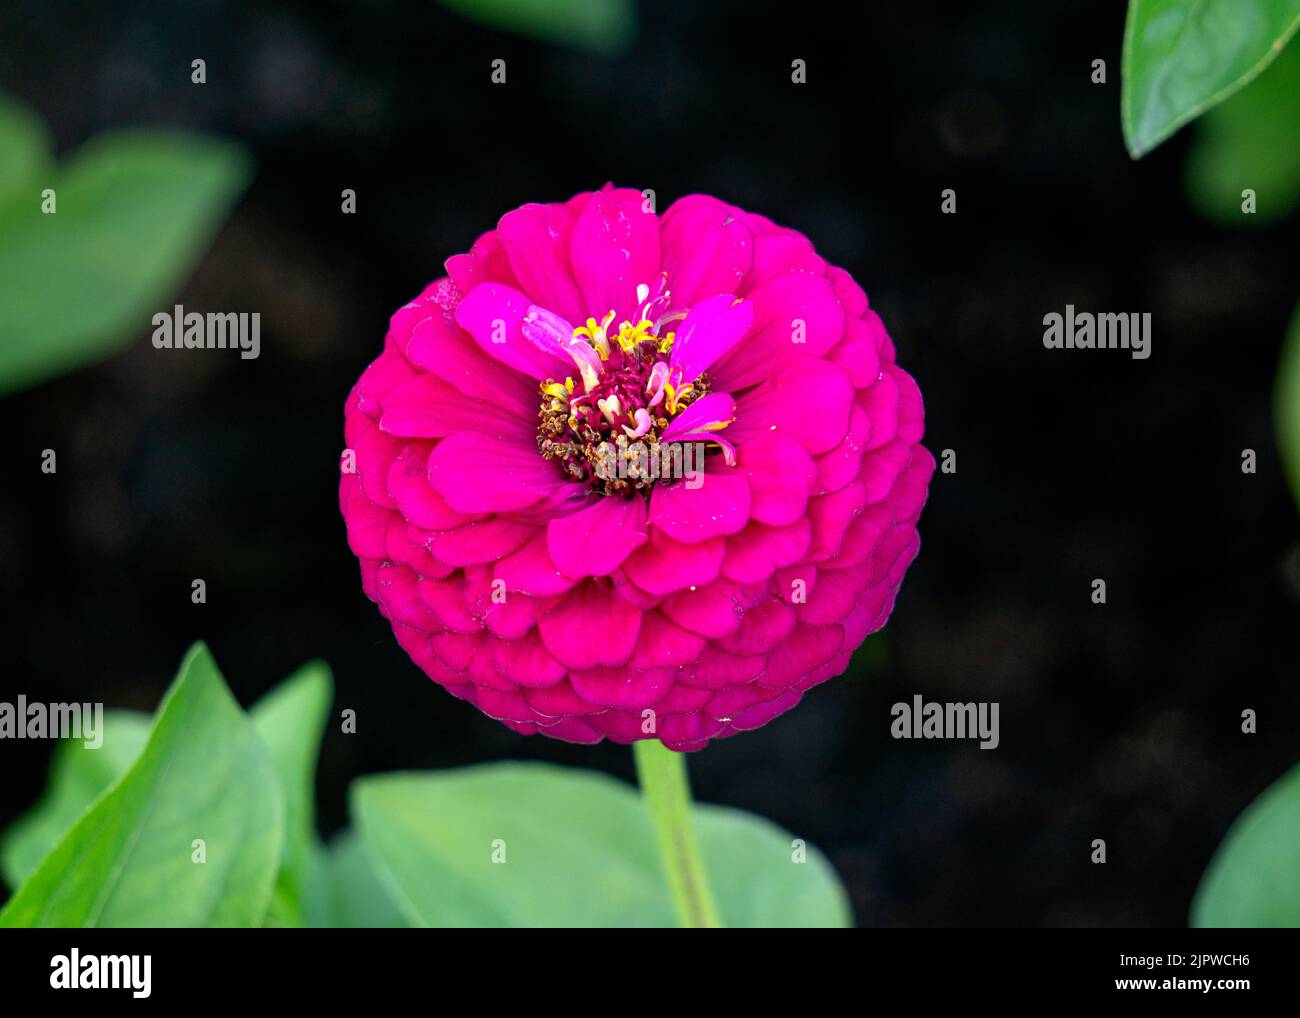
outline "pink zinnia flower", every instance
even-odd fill
[[[883,626],[919,542],[916,527],[935,462],[922,446],[923,408],[917,385],[895,362],[894,346],[851,275],[823,261],[803,235],[708,196],[688,195],[657,217],[637,191],[607,188],[560,203],[523,205],[445,266],[447,273],[393,316],[383,352],[362,375],[346,402],[346,442],[340,501],[365,586],[410,656],[433,680],[516,731],[587,743],[657,738],[679,751],[761,725],[795,705],[809,688],[842,672],[865,636]]]

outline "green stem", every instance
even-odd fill
[[[716,928],[722,926],[711,894],[691,815],[691,797],[686,765],[686,754],[669,750],[657,739],[648,739],[635,742],[634,751],[638,778],[651,815],[660,854],[672,894],[679,925],[689,928]]]

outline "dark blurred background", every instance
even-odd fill
[[[1123,2],[935,4],[644,3],[632,48],[612,59],[482,27],[430,2],[97,4],[7,1],[0,13],[0,87],[36,106],[64,151],[108,125],[182,125],[244,140],[258,160],[253,186],[178,299],[191,308],[261,312],[262,357],[251,362],[217,351],[173,357],[140,339],[116,359],[0,401],[6,468],[0,494],[1,699],[86,700],[152,711],[189,643],[204,637],[245,704],[312,656],[333,666],[338,708],[358,711],[358,734],[327,733],[319,781],[322,830],[346,824],[345,786],[358,773],[540,758],[633,777],[629,750],[519,737],[438,689],[407,659],[362,591],[335,501],[344,396],[381,345],[388,317],[509,208],[615,182],[656,191],[661,210],[679,195],[704,190],[801,230],[865,286],[927,399],[929,448],[956,450],[957,474],[936,476],[922,523],[923,544],[888,627],[859,653],[851,670],[763,729],[714,744],[690,761],[699,798],[758,811],[826,850],[846,883],[859,925],[1180,925],[1212,850],[1241,808],[1297,759],[1296,621],[1300,598],[1296,511],[1280,476],[1269,407],[1275,364],[1296,293],[1297,220],[1236,232],[1199,221],[1182,196],[1187,131],[1138,164],[1125,155],[1118,118]],[[890,705],[919,693],[930,699],[1001,701],[1001,747],[890,739]],[[1153,356],[1043,349],[1042,316],[1069,302],[1084,310],[1153,313]],[[0,743],[0,825],[35,801],[45,781],[49,743]],[[808,84],[790,84],[791,59],[808,60]],[[1109,863],[1090,864],[1091,839],[1107,839]],[[43,448],[58,450],[58,474],[39,474]],[[940,214],[941,189],[957,190],[958,215]],[[1109,604],[1090,603],[1092,578],[1107,579]],[[207,60],[207,85],[190,84],[190,60]],[[1240,733],[1242,709],[1258,711],[1259,734]],[[342,188],[357,190],[357,215],[340,214]],[[489,63],[507,60],[508,84],[490,84]],[[1241,474],[1242,449],[1258,450],[1258,474]],[[208,604],[191,604],[192,578],[207,580]],[[1089,81],[1095,58],[1107,60],[1108,85]]]

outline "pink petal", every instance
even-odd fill
[[[796,615],[790,607],[776,597],[771,597],[745,613],[737,629],[719,642],[720,648],[735,655],[746,656],[766,654],[788,636],[796,626]]]
[[[887,582],[899,559],[909,548],[916,537],[915,526],[910,521],[896,525],[874,549],[869,560],[855,570],[866,574],[862,587],[873,586]],[[839,572],[830,569],[828,573]]]
[[[367,367],[355,385],[353,391],[360,411],[373,420],[377,420],[381,411],[380,399],[389,390],[412,377],[416,373],[410,364],[402,355],[389,348]]]
[[[651,499],[650,516],[652,524],[670,537],[685,543],[698,543],[714,537],[738,532],[749,519],[750,489],[745,479],[737,474],[705,471],[694,481],[680,481],[669,485],[659,484],[654,487]],[[699,486],[692,489],[686,486],[697,482]]]
[[[448,274],[463,295],[481,282],[499,282],[519,288],[496,230],[492,230],[481,235],[472,247],[470,253],[450,257],[445,264]]]
[[[751,492],[751,516],[755,521],[780,527],[795,522],[804,515],[809,495],[816,483],[817,469],[815,462],[798,442],[788,435],[774,432],[741,447],[738,453],[738,472],[747,479]]]
[[[879,357],[882,363],[894,363],[896,359],[896,352],[892,341],[878,315],[872,310],[868,310],[862,317],[874,336]]]
[[[426,321],[446,321],[449,315],[443,308],[430,301],[420,299],[402,307],[391,316],[386,343],[393,345],[412,366],[416,363],[410,356],[410,347],[415,331]]]
[[[798,689],[788,689],[772,700],[759,704],[737,713],[732,719],[730,723],[733,728],[742,731],[752,730],[763,726],[776,717],[797,705],[803,695]]]
[[[529,706],[523,694],[519,690],[499,691],[479,686],[476,705],[488,717],[508,723],[535,723],[541,721]]]
[[[340,491],[340,501],[346,524],[349,547],[359,558],[381,559],[386,558],[385,539],[392,512],[376,505],[368,499],[355,475],[346,474],[341,478]]]
[[[429,483],[427,468],[430,450],[427,443],[413,443],[404,447],[393,463],[388,474],[387,485],[403,518],[423,530],[447,530],[463,526],[477,519],[475,515],[455,512]]]
[[[915,521],[927,500],[929,487],[936,465],[932,454],[923,446],[915,446],[908,466],[895,484],[891,497],[897,515],[901,518]]]
[[[501,284],[484,283],[467,294],[455,311],[456,320],[487,355],[537,380],[562,379],[573,372],[572,361],[543,348],[526,338],[521,327],[524,318],[533,302],[525,294]]]
[[[846,618],[854,608],[857,598],[868,586],[869,565],[846,569],[826,570],[819,575],[819,581],[804,603],[793,606],[800,622],[817,625],[834,624]]]
[[[570,212],[561,206],[529,204],[506,214],[498,223],[498,235],[522,291],[530,297],[532,302],[556,312],[571,322],[582,322],[587,316],[584,303],[570,269],[569,247]]]
[[[705,708],[715,695],[710,691],[691,686],[681,682],[675,682],[666,695],[654,707],[656,714],[665,715],[691,714]]]
[[[887,498],[895,483],[910,461],[913,449],[900,440],[896,440],[881,448],[872,450],[864,454],[862,475],[867,491],[867,503],[872,504]]]
[[[790,360],[765,382],[737,399],[736,421],[729,430],[728,438],[740,447],[770,433],[787,434],[794,438],[813,456],[833,449],[847,433],[854,391],[843,371],[827,361],[807,356],[799,356]]]
[[[891,442],[897,434],[899,419],[898,411],[899,391],[896,381],[888,371],[883,371],[878,380],[871,387],[856,393],[856,402],[867,414],[871,423],[871,433],[866,445],[866,449],[877,449]]]
[[[444,579],[456,572],[456,567],[447,565],[434,558],[423,545],[428,533],[408,523],[398,514],[393,514],[390,519],[386,540],[386,558],[410,566],[421,578]]]
[[[834,658],[844,643],[844,632],[838,625],[820,626],[800,625],[790,637],[782,642],[769,654],[765,673],[760,680],[763,684],[776,688],[785,688],[797,682]]]
[[[686,407],[668,426],[659,438],[662,443],[678,441],[698,431],[719,431],[723,429],[708,428],[705,426],[721,422],[731,422],[735,417],[735,402],[728,393],[713,392],[705,396]]]
[[[503,404],[467,398],[435,375],[420,375],[389,390],[382,398],[383,412],[379,425],[385,432],[402,437],[437,438],[468,430],[477,430],[494,437],[526,443],[536,432],[535,409],[529,418],[518,416]]]
[[[657,607],[662,597],[645,591],[633,583],[628,577],[624,568],[620,568],[608,578],[615,593],[642,611],[648,611]],[[659,533],[652,528],[651,535]]]
[[[782,690],[773,690],[756,683],[725,687],[712,695],[706,709],[710,716],[727,721],[745,709],[771,700],[780,695]]]
[[[741,532],[726,539],[726,554],[722,569],[724,575],[739,582],[756,582],[767,579],[776,569],[799,561],[809,546],[811,530],[807,520],[801,519],[788,526],[774,527],[752,522]]]
[[[519,416],[528,417],[536,414],[540,399],[536,382],[484,354],[475,341],[452,320],[428,319],[420,324],[413,335],[410,348],[412,362],[430,374],[441,379],[465,397],[499,404],[512,410]]]
[[[484,623],[491,633],[505,641],[516,641],[534,629],[538,612],[538,602],[521,594],[517,594],[498,603],[489,599],[485,603],[482,616]]]
[[[662,261],[675,307],[690,307],[703,298],[720,293],[734,293],[752,264],[753,238],[747,223],[736,215],[736,210],[712,197],[695,194],[678,199],[664,214],[661,227]]]
[[[537,528],[497,517],[474,522],[453,530],[429,532],[424,545],[433,556],[446,564],[458,566],[495,562],[515,552],[535,534]]]
[[[497,562],[494,567],[494,578],[504,581],[507,591],[516,591],[535,597],[547,597],[567,592],[575,585],[575,581],[564,576],[558,571],[547,550],[547,535],[539,531],[536,536],[511,555]]]
[[[722,539],[718,538],[689,544],[678,541],[656,527],[651,529],[650,541],[632,554],[624,564],[624,571],[630,580],[643,590],[655,595],[664,595],[692,586],[702,586],[716,579],[723,560],[724,546]]]
[[[563,480],[554,464],[542,458],[535,448],[496,439],[478,432],[464,431],[441,440],[430,454],[428,472],[430,482],[454,510],[468,513],[501,512],[519,509],[537,502],[563,486]]]
[[[558,717],[577,715],[598,715],[609,709],[591,704],[577,695],[573,690],[568,680],[566,669],[565,676],[561,681],[524,690],[524,694],[531,708],[540,714]]]
[[[867,296],[860,286],[847,271],[836,266],[828,266],[825,275],[848,315],[853,318],[859,318],[869,308]]]
[[[897,384],[899,392],[898,415],[899,413],[898,437],[909,444],[914,444],[920,441],[924,433],[924,408],[919,388],[911,376],[895,365],[891,365],[889,372]]]
[[[763,380],[771,374],[774,366],[794,355],[805,354],[820,357],[829,351],[843,334],[845,315],[828,282],[822,277],[803,272],[789,272],[778,275],[745,295],[754,303],[754,318],[749,338],[716,364],[713,375],[719,387],[734,392]]]
[[[591,704],[639,711],[658,703],[672,685],[674,670],[670,668],[654,668],[643,670],[622,667],[571,671],[569,681],[574,691],[584,700]]]
[[[377,505],[386,508],[395,508],[396,504],[387,487],[388,473],[393,462],[404,446],[400,440],[382,432],[370,418],[359,413],[347,419],[345,430],[345,439],[355,454],[356,473],[367,497]]]
[[[516,639],[494,641],[492,647],[494,664],[499,673],[511,681],[527,687],[544,687],[559,682],[566,674],[565,668],[545,648],[540,637],[534,629]],[[530,706],[536,707],[530,700]]]
[[[808,517],[812,527],[812,538],[807,555],[809,561],[818,562],[833,555],[842,544],[845,532],[850,524],[863,510],[867,502],[866,487],[861,483],[855,483],[836,492],[814,498],[809,504]]]
[[[732,634],[740,625],[749,604],[743,586],[721,579],[705,587],[677,592],[664,599],[660,609],[670,620],[682,627],[712,640]]]
[[[417,588],[421,600],[438,618],[447,629],[463,633],[474,633],[482,630],[482,623],[465,607],[462,586],[460,579],[439,581],[426,578],[419,581]]]
[[[895,522],[892,510],[888,503],[883,502],[868,506],[849,525],[835,555],[818,563],[821,568],[828,569],[850,568],[865,560],[889,532]]]
[[[594,386],[604,370],[599,354],[586,340],[574,334],[574,328],[568,321],[538,305],[530,304],[521,324],[521,330],[525,339],[545,354],[569,363],[581,376],[589,389]]]
[[[807,562],[800,563],[779,569],[773,574],[773,588],[785,603],[792,605],[805,602],[816,587],[819,575],[819,567]]]
[[[849,318],[845,323],[844,335],[839,343],[830,351],[828,358],[845,372],[855,388],[862,389],[874,384],[881,371],[879,354],[874,339],[870,334],[866,323],[856,318]]]
[[[425,606],[418,592],[419,579],[412,569],[404,565],[389,563],[380,567],[377,574],[376,589],[377,601],[383,614],[390,620],[425,632],[434,633],[441,631],[444,627],[436,615]]]
[[[765,658],[761,655],[745,656],[733,654],[720,649],[716,644],[708,644],[695,662],[682,670],[681,681],[704,689],[715,690],[731,684],[750,682],[761,674],[765,665]]]
[[[621,665],[628,660],[636,644],[641,620],[641,612],[624,600],[591,580],[585,580],[538,621],[538,630],[548,651],[572,670]]]
[[[638,493],[626,498],[616,495],[597,498],[590,506],[570,515],[551,519],[547,528],[547,545],[550,557],[563,574],[574,578],[609,575],[633,552],[648,539],[646,499]]]
[[[750,329],[754,319],[754,306],[750,303],[725,292],[704,300],[691,309],[677,331],[670,356],[670,376],[676,385],[678,379],[687,382],[693,381],[740,342]]]
[[[856,404],[851,407],[849,429],[843,440],[834,449],[817,457],[818,475],[818,494],[837,490],[856,479],[860,471],[862,457],[868,439],[871,434],[871,423],[865,411]]]
[[[638,307],[637,288],[640,284],[654,285],[660,274],[659,225],[657,217],[643,208],[644,198],[639,191],[625,189],[599,192],[593,195],[577,218],[570,241],[570,262],[589,314],[570,320],[584,320],[588,315],[600,319],[610,308],[616,312],[616,321],[634,319]]]
[[[642,624],[634,654],[630,662],[631,666],[637,668],[686,665],[696,660],[707,645],[705,639],[674,624],[657,611],[650,611],[643,614]]]
[[[718,737],[725,732],[725,725],[701,712],[687,714],[671,714],[660,719],[657,734],[665,746],[678,752],[687,752],[702,748],[709,739]]]
[[[827,267],[825,261],[817,255],[811,242],[797,231],[781,228],[775,228],[769,231],[755,232],[753,260],[750,273],[745,281],[745,289],[752,289],[783,273],[798,271],[813,275],[822,275]]]

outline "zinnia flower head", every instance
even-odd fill
[[[711,197],[691,194],[656,216],[639,191],[608,188],[560,203],[524,205],[445,264],[447,273],[393,316],[383,351],[362,375],[347,400],[340,503],[367,595],[378,604],[407,653],[436,683],[517,731],[585,743],[656,738],[681,751],[761,725],[795,705],[809,688],[844,671],[853,651],[885,622],[919,542],[916,527],[935,462],[922,446],[923,408],[917,385],[895,362],[894,346],[851,275],[823,261],[803,235]]]

